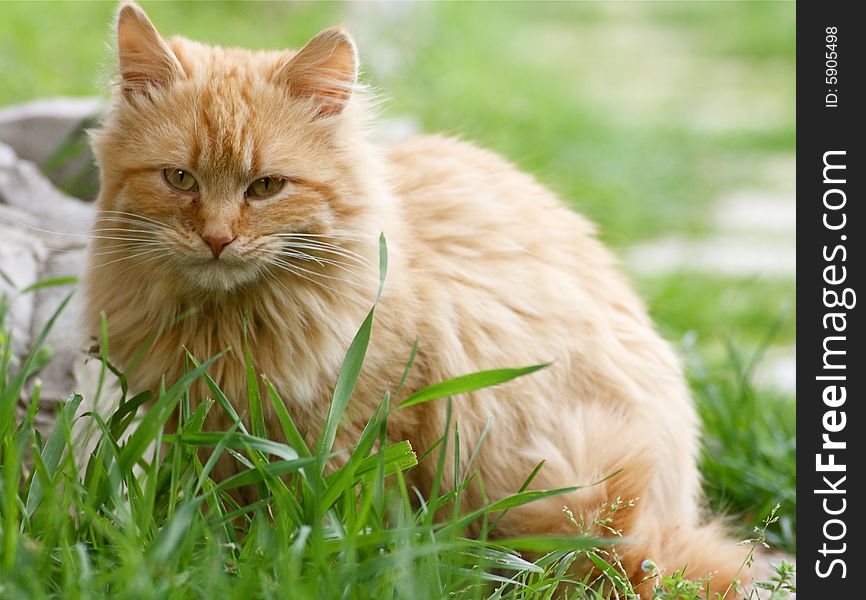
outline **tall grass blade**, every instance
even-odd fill
[[[121,471],[126,474],[130,473],[134,464],[140,460],[147,448],[157,436],[167,422],[186,389],[197,379],[217,360],[225,353],[222,352],[195,369],[185,374],[181,378],[156,400],[142,419],[136,429],[122,449],[118,460]]]
[[[333,447],[338,427],[358,379],[369,342],[375,309],[381,295],[387,269],[387,249],[384,235],[380,235],[380,268],[379,285],[374,304],[352,341],[342,364],[332,398],[321,439],[318,448],[320,456],[329,453]]]
[[[246,376],[247,390],[247,400],[250,413],[250,417],[251,427],[253,435],[264,438],[269,437],[265,423],[258,378],[255,371],[249,341],[248,317],[245,315],[243,326],[243,339],[244,345],[243,350]]]
[[[44,446],[41,457],[45,467],[47,477],[53,478],[64,451],[67,447],[66,436],[69,432],[75,413],[84,398],[78,394],[72,394],[59,412],[58,419]],[[34,477],[29,489],[25,506],[25,512],[27,516],[31,516],[43,498],[45,485],[50,482],[42,480],[38,473]]]
[[[511,368],[487,370],[456,377],[423,389],[410,396],[400,404],[401,409],[434,400],[465,393],[471,392],[501,384],[519,377],[530,374],[547,367],[549,363],[520,368]]]
[[[33,346],[13,379],[2,386],[0,393],[0,437],[14,422],[13,416],[15,411],[15,406],[27,380],[33,373],[34,364],[38,362],[43,344],[56,321],[71,299],[73,293],[69,293],[61,302],[52,314],[33,343]]]

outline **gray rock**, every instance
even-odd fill
[[[78,128],[82,122],[102,112],[105,105],[100,98],[77,98],[57,97],[59,98],[44,99],[13,106],[0,110],[0,140],[13,148],[18,156],[26,160],[40,163],[50,158],[65,139]]]
[[[87,200],[98,185],[96,168],[93,163],[93,157],[82,131],[82,126],[89,127],[105,109],[105,102],[99,98],[73,98],[60,97],[30,102],[13,106],[0,110],[0,141],[13,148],[18,157],[47,167],[50,178],[56,185],[69,184],[80,190],[88,190]]]
[[[72,284],[26,289],[38,281],[65,276],[79,277],[84,269],[89,226],[94,213],[93,206],[58,191],[33,163],[19,158],[10,146],[0,143],[0,293],[6,297],[9,308],[6,315],[6,326],[13,337],[13,352],[16,365],[21,362],[62,300],[73,288]],[[79,369],[76,365],[86,360],[83,351],[86,341],[80,327],[79,300],[76,296],[55,323],[45,343],[53,350],[54,358],[40,374],[41,387],[40,404],[45,410],[39,413],[37,425],[42,430],[50,429],[52,412],[58,401],[64,400],[79,386],[75,376]],[[29,394],[35,382],[30,382]]]
[[[53,350],[53,358],[41,373],[43,403],[65,399],[72,391],[81,392],[75,377],[75,365],[84,358],[87,344],[86,335],[81,326],[82,296],[76,292],[52,328],[46,340],[46,345]],[[65,298],[74,291],[74,284],[62,284],[38,289],[36,294],[31,322],[31,338],[38,336]],[[58,277],[78,276],[84,271],[87,249],[83,246],[62,252],[54,252],[43,264],[39,280]]]
[[[93,215],[93,207],[59,191],[40,171],[33,163],[19,158],[11,147],[0,143],[0,202],[12,206],[37,218],[40,225],[30,225],[29,230],[51,242],[62,244],[72,235],[87,234]]]
[[[8,311],[6,315],[6,325],[12,337],[13,353],[20,358],[29,348],[31,344],[30,328],[33,312],[33,295],[21,291],[36,282],[40,269],[40,263],[48,255],[40,240],[28,232],[10,224],[0,222],[0,294],[8,304]]]

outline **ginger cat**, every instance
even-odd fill
[[[301,51],[266,52],[212,47],[181,38],[163,39],[139,6],[127,1],[118,9],[117,30],[120,78],[108,116],[91,138],[101,172],[101,190],[85,287],[89,324],[97,332],[101,310],[106,312],[113,360],[125,367],[151,333],[161,333],[129,378],[132,389],[154,389],[184,372],[184,347],[203,360],[231,347],[209,372],[245,415],[242,321],[248,313],[255,367],[275,384],[300,429],[315,437],[321,429],[344,352],[375,298],[379,232],[388,240],[389,269],[364,368],[335,448],[350,448],[389,384],[399,379],[416,336],[421,343],[405,394],[454,376],[480,370],[552,362],[551,367],[513,382],[454,399],[453,408],[462,439],[463,465],[489,417],[494,424],[475,461],[491,499],[514,493],[539,461],[547,461],[532,487],[547,488],[589,484],[620,471],[600,484],[509,511],[496,534],[578,534],[563,513],[563,505],[590,520],[602,503],[634,499],[634,506],[617,511],[613,525],[634,542],[618,546],[623,564],[635,585],[645,579],[640,562],[650,557],[667,573],[685,567],[690,578],[714,574],[711,590],[724,593],[746,556],[715,522],[703,522],[698,468],[698,420],[676,356],[654,330],[645,309],[586,220],[565,207],[549,190],[495,154],[454,139],[429,135],[382,148],[366,140],[366,128],[372,117],[365,91],[357,85],[358,56],[348,32],[334,28],[319,33]],[[445,402],[439,401],[395,413],[389,434],[423,452],[443,433]],[[435,461],[423,461],[412,473],[414,485],[427,492]],[[231,421],[214,408],[207,427],[227,428]],[[464,498],[467,508],[482,502],[474,488]],[[653,586],[646,581],[637,588],[649,599]],[[265,414],[276,432],[276,415]],[[198,312],[176,322],[191,307]],[[234,467],[224,463],[222,477]]]

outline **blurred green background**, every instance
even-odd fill
[[[397,130],[449,132],[498,151],[558,192],[568,203],[600,225],[600,236],[617,251],[665,336],[680,347],[706,423],[705,475],[714,505],[754,520],[777,500],[784,504],[782,523],[775,530],[775,540],[790,550],[794,544],[794,283],[795,7],[793,2],[375,3],[141,2],[163,35],[177,34],[214,44],[273,49],[299,46],[323,27],[342,22],[356,35],[364,64],[364,79],[385,96],[384,115]],[[114,2],[3,2],[0,8],[0,106],[48,96],[104,95],[114,65],[110,45]]]

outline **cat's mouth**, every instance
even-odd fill
[[[186,276],[199,287],[212,291],[229,291],[256,279],[259,271],[248,262],[239,257],[226,256],[214,257],[209,255],[198,258],[195,262],[184,269]]]

